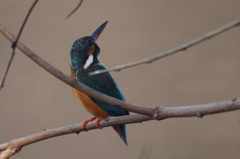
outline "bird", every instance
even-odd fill
[[[112,75],[108,72],[90,76],[89,73],[97,70],[108,69],[103,63],[99,62],[100,49],[96,42],[102,32],[107,25],[108,21],[106,21],[101,25],[93,32],[91,36],[85,36],[76,40],[73,44],[71,48],[70,54],[71,60],[71,69],[70,76],[75,79],[76,79],[81,83],[93,89],[94,90],[122,101],[126,101],[124,96],[120,88],[117,84]],[[82,129],[86,129],[85,127],[87,123],[96,119],[97,119],[96,126],[100,128],[99,123],[102,119],[107,118],[110,116],[122,116],[129,115],[128,111],[118,108],[93,98],[74,88],[72,88],[72,92],[77,98],[85,109],[95,117],[88,120],[84,121],[82,125]],[[118,134],[125,144],[128,145],[127,141],[126,132],[126,124],[118,125],[112,127]]]

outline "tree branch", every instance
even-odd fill
[[[75,79],[72,78],[68,76],[44,60],[39,56],[22,43],[18,42],[16,47],[20,50],[31,59],[41,67],[47,71],[51,74],[67,84],[90,96],[96,99],[104,102],[110,105],[126,110],[137,113],[144,114],[150,116],[154,116],[155,112],[154,112],[153,108],[144,107],[142,106],[138,106],[133,104],[127,103],[109,96],[105,95],[94,90],[82,84]],[[15,41],[15,36],[7,30],[7,28],[0,24],[0,32],[11,42]]]
[[[148,57],[144,59],[136,61],[121,65],[116,66],[112,68],[104,70],[99,70],[89,73],[89,75],[94,75],[110,71],[120,71],[128,68],[133,67],[144,64],[148,64],[165,57],[179,52],[181,51],[185,51],[185,50],[198,44],[205,41],[210,39],[222,33],[240,25],[240,18],[238,19],[233,21],[228,24],[210,32],[195,39],[187,43],[181,45],[175,48],[158,54],[154,56]]]
[[[240,98],[236,98],[231,100],[213,103],[198,105],[189,106],[169,107],[159,106],[154,108],[158,111],[157,120],[161,120],[169,118],[184,117],[198,117],[202,118],[204,115],[208,115],[230,111],[232,111],[240,109]],[[0,145],[0,151],[3,151],[0,156],[0,159],[4,159],[8,158],[13,155],[17,152],[23,147],[27,145],[35,143],[50,138],[73,133],[79,134],[81,132],[86,130],[81,129],[81,124],[74,124],[76,125],[71,125],[63,127],[52,129],[47,129],[41,132],[31,135],[13,140],[9,142]],[[137,123],[156,119],[149,116],[138,114],[134,115],[130,115],[117,117],[110,117],[104,120],[101,120],[99,124],[102,127],[107,127],[115,125],[124,124]],[[96,120],[85,125],[87,130],[97,129],[96,124]]]

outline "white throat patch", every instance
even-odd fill
[[[83,68],[86,69],[92,64],[93,60],[93,55],[89,55],[88,59],[87,59],[85,64]]]

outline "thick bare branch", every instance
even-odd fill
[[[185,50],[200,43],[210,39],[230,29],[240,25],[240,18],[236,20],[231,22],[228,24],[210,32],[195,39],[187,43],[181,45],[173,49],[171,49],[162,53],[160,53],[154,56],[148,57],[144,59],[121,65],[116,66],[107,70],[100,70],[90,73],[90,75],[94,75],[110,71],[121,71],[121,70],[136,66],[144,64],[148,64],[165,57]]]
[[[153,109],[151,108],[140,106],[136,106],[136,105],[124,102],[111,97],[100,93],[82,84],[75,79],[72,78],[68,76],[59,70],[57,69],[49,63],[44,60],[39,56],[22,43],[18,41],[17,46],[18,50],[19,49],[26,55],[41,67],[62,81],[71,86],[90,96],[94,98],[102,101],[110,105],[133,112],[147,115],[152,116],[154,115]],[[9,41],[13,42],[15,39],[14,35],[7,30],[4,26],[0,24],[0,31]]]
[[[161,120],[169,118],[184,117],[198,117],[202,118],[205,115],[227,112],[228,111],[232,111],[240,109],[240,98],[236,98],[231,100],[213,103],[199,105],[189,106],[170,107],[166,107],[160,106],[154,108],[158,111],[156,115],[158,120]],[[3,159],[5,155],[9,157],[17,152],[23,147],[27,145],[35,143],[50,138],[73,133],[79,134],[81,132],[86,130],[81,129],[81,124],[74,124],[76,125],[71,125],[63,127],[52,129],[47,129],[41,132],[31,135],[13,140],[8,143],[0,144],[0,151],[3,151],[1,155],[0,154],[0,159]],[[133,115],[124,116],[116,117],[110,117],[104,120],[99,123],[101,127],[107,127],[115,125],[124,124],[137,123],[156,119],[149,116],[138,114]],[[87,130],[97,129],[96,124],[96,120],[87,124],[86,127]]]

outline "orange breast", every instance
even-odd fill
[[[78,90],[74,88],[72,88],[73,93],[81,103],[87,111],[91,113],[93,115],[98,118],[105,118],[111,115],[105,111],[93,101],[90,97]],[[72,70],[70,75],[71,77],[76,79],[76,77],[72,72]]]

